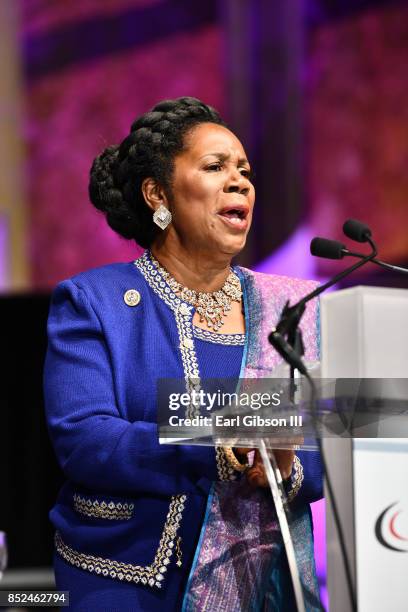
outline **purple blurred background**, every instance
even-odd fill
[[[334,270],[333,262],[308,259],[308,238],[316,233],[339,238],[343,219],[352,216],[366,220],[376,233],[383,258],[396,262],[408,260],[407,220],[408,166],[408,79],[406,70],[408,6],[402,2],[292,0],[190,3],[185,0],[83,0],[79,3],[39,0],[20,1],[19,46],[21,54],[24,109],[22,133],[26,150],[25,165],[29,275],[27,283],[32,289],[50,289],[60,280],[88,267],[135,257],[139,249],[115,236],[88,203],[87,185],[90,162],[106,144],[122,141],[135,117],[162,99],[186,95],[196,96],[219,109],[243,141],[257,174],[257,209],[253,234],[242,262],[253,266],[267,259],[270,268],[301,276],[326,275]],[[281,248],[285,254],[283,268],[278,255]]]
[[[24,186],[24,225],[8,236],[7,215],[13,213],[12,197],[0,221],[0,287],[4,293],[16,287],[29,291],[48,291],[59,281],[84,269],[110,262],[136,258],[141,249],[117,237],[88,202],[87,187],[90,162],[106,145],[123,140],[133,120],[160,100],[186,95],[197,97],[218,108],[242,140],[256,172],[257,203],[253,231],[240,263],[261,270],[308,278],[323,279],[338,269],[336,262],[312,259],[308,251],[311,236],[320,235],[340,239],[343,220],[356,217],[372,226],[383,259],[402,264],[408,261],[408,3],[399,1],[323,0],[207,0],[201,3],[184,0],[83,0],[74,3],[61,0],[23,0],[14,4],[9,26],[15,29],[15,67],[19,72],[21,117],[16,129],[25,152],[23,161],[14,168]],[[323,590],[325,583],[324,544],[324,504],[314,505],[318,570]],[[401,281],[375,272],[362,272],[358,282],[401,285]],[[10,257],[24,257],[27,271],[23,283],[15,283]]]

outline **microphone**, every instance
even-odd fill
[[[314,256],[331,259],[342,259],[346,253],[345,254],[346,249],[345,245],[340,242],[320,237],[316,237],[312,239],[310,246],[310,253]]]
[[[297,369],[304,374],[308,371],[302,361],[301,357],[294,347],[297,329],[301,318],[305,310],[307,303],[344,278],[376,257],[377,253],[377,249],[376,245],[366,231],[368,229],[366,225],[362,233],[358,232],[359,236],[366,235],[365,241],[369,242],[372,251],[367,255],[362,255],[358,262],[347,268],[330,279],[324,284],[318,287],[300,300],[294,306],[290,306],[288,301],[284,307],[279,321],[276,327],[271,332],[268,337],[269,341],[275,349],[289,364],[292,368]],[[344,245],[335,241],[331,241],[324,239],[319,239],[317,243],[318,247],[323,245],[323,249],[337,255],[343,251]],[[351,224],[352,230],[357,234],[358,227],[355,223]],[[288,340],[284,339],[287,335]],[[332,243],[336,243],[334,247]]]
[[[355,219],[347,219],[343,226],[343,233],[349,238],[354,241],[361,242],[359,243],[369,242],[372,234],[370,228],[365,224]]]
[[[345,245],[337,241],[319,237],[316,237],[312,239],[310,246],[310,251],[313,256],[331,259],[341,259],[346,256],[355,257],[361,259],[365,258],[364,254],[353,252],[348,250]],[[376,258],[375,258],[370,261],[385,269],[405,274],[408,274],[408,269],[406,268],[390,264]]]

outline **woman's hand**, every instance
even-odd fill
[[[237,448],[233,450],[241,462],[245,455],[252,451],[254,452],[254,456],[252,465],[245,473],[249,483],[254,487],[267,487],[269,486],[261,456],[258,449],[242,448]],[[284,449],[273,450],[280,472],[284,480],[290,477],[295,454],[294,450]]]

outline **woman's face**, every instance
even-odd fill
[[[255,197],[254,187],[250,180],[250,166],[241,143],[231,131],[224,127],[210,123],[197,125],[185,138],[186,149],[175,158],[170,207],[173,217],[169,230],[168,238],[177,238],[190,253],[234,256],[244,247],[247,235],[250,228]]]

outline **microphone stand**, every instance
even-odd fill
[[[371,247],[371,253],[353,265],[339,273],[324,284],[307,295],[291,307],[288,300],[284,307],[279,321],[268,337],[270,343],[290,366],[290,400],[294,401],[296,388],[295,379],[296,370],[305,375],[311,386],[313,398],[315,398],[315,384],[302,360],[304,353],[304,345],[299,324],[307,303],[344,278],[373,259],[377,256],[377,247],[371,238],[367,236],[367,241]],[[298,610],[300,612],[305,611],[305,606],[293,543],[291,539],[289,527],[281,497],[280,498],[278,483],[281,476],[274,457],[272,457],[272,466],[263,440],[261,440],[260,453],[263,460],[268,481],[273,495],[282,532]],[[356,611],[356,599],[352,584],[351,575],[346,553],[343,535],[336,505],[326,467],[321,441],[317,435],[316,439],[320,453],[327,486],[332,507],[344,564],[352,609]],[[316,424],[317,418],[313,400],[312,405],[313,416]]]
[[[344,278],[375,258],[378,252],[377,247],[372,239],[368,236],[367,241],[371,245],[372,252],[365,256],[359,261],[342,271],[307,295],[291,307],[288,301],[283,308],[279,322],[269,335],[269,341],[275,349],[294,370],[298,369],[302,374],[306,374],[307,371],[301,359],[304,353],[304,349],[301,332],[298,328],[301,318],[305,310],[307,303]]]

